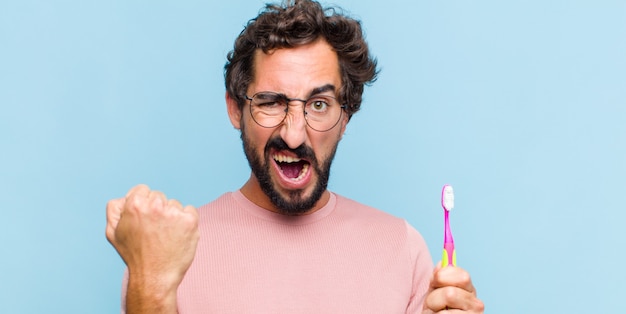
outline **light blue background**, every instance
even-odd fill
[[[622,310],[626,276],[621,260],[626,243],[624,199],[626,170],[626,1],[463,0],[379,1],[336,1],[363,24],[382,71],[378,82],[366,90],[363,108],[350,123],[334,164],[330,185],[334,191],[407,219],[422,232],[436,261],[443,241],[443,216],[439,201],[440,187],[447,182],[455,187],[456,205],[451,217],[460,265],[469,270],[489,313],[605,313]],[[0,1],[0,188],[2,257],[0,261],[0,305],[4,313],[117,313],[123,264],[104,236],[106,200],[123,195],[133,184],[146,183],[185,203],[200,205],[242,185],[249,173],[237,131],[230,126],[225,110],[222,68],[233,41],[246,21],[256,15],[263,2],[255,0],[151,2],[131,1]]]

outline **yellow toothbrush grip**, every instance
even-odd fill
[[[454,249],[450,250],[452,251],[451,258],[449,255],[448,250],[444,248],[443,250],[442,257],[442,267],[446,267],[450,265],[455,266],[457,265],[456,258],[456,250]]]

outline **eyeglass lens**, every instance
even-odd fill
[[[327,95],[316,95],[306,100],[295,99],[291,99],[281,94],[270,92],[262,92],[256,94],[251,98],[247,97],[250,101],[250,108],[252,116],[256,123],[264,127],[270,128],[275,127],[281,124],[288,113],[289,103],[293,101],[298,101],[304,103],[304,112],[307,124],[313,129],[319,131],[327,131],[333,128],[339,121],[342,114],[343,108],[334,97]]]

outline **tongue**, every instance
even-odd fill
[[[280,166],[283,173],[286,177],[293,179],[298,177],[302,169],[303,165],[300,161],[295,163],[280,163]]]

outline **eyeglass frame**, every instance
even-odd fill
[[[340,114],[336,122],[332,126],[325,130],[319,130],[311,126],[307,117],[306,104],[312,99],[316,97],[322,96],[334,99],[339,104],[339,102],[336,97],[327,95],[319,95],[319,94],[310,96],[309,98],[305,100],[297,98],[288,98],[285,94],[269,91],[262,91],[256,93],[251,97],[246,94],[243,95],[245,99],[249,101],[249,108],[250,114],[255,123],[260,126],[264,128],[275,128],[282,124],[286,118],[289,111],[289,103],[296,101],[303,103],[302,110],[307,126],[314,130],[318,132],[327,132],[334,128],[341,120],[341,118],[346,110],[347,106],[345,103],[338,106],[341,109]],[[287,106],[285,109],[285,114],[283,118],[276,125],[272,126],[265,126],[261,124],[256,120],[252,111],[252,102],[255,97],[261,94],[273,94],[281,97],[286,102]]]

